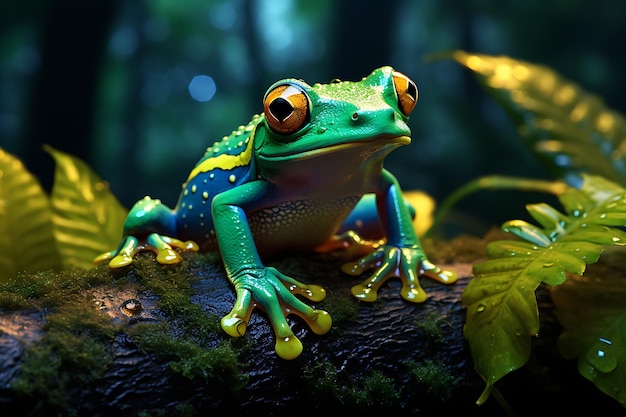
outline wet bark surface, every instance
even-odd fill
[[[237,341],[240,345],[239,362],[248,379],[244,387],[236,389],[218,378],[187,378],[174,371],[167,360],[142,350],[126,332],[117,333],[111,343],[113,359],[101,376],[70,387],[67,400],[67,414],[80,416],[145,415],[257,415],[280,416],[353,413],[376,415],[392,412],[396,415],[505,415],[505,411],[493,397],[481,406],[474,405],[485,385],[474,371],[468,347],[462,333],[465,315],[460,296],[470,278],[471,264],[446,265],[461,277],[456,284],[448,286],[421,279],[429,297],[422,305],[405,302],[399,295],[400,283],[394,279],[383,286],[375,303],[362,303],[348,298],[350,287],[358,283],[360,278],[347,277],[338,272],[339,260],[288,258],[277,264],[281,270],[304,281],[321,284],[327,289],[329,302],[320,306],[339,318],[329,333],[323,336],[315,335],[298,318],[291,320],[293,330],[305,345],[302,355],[291,361],[281,360],[274,352],[274,334],[262,312],[253,312],[246,335]],[[624,411],[577,374],[575,362],[560,359],[554,343],[560,329],[551,313],[549,297],[540,296],[542,335],[534,340],[533,356],[527,366],[505,377],[498,386],[513,411],[520,416],[537,409],[558,413],[580,411],[581,404],[603,411]],[[12,387],[28,348],[39,343],[46,311],[3,311],[0,317],[0,415],[47,415],[35,410],[38,399],[19,396]],[[218,264],[196,264],[191,267],[200,278],[194,285],[192,301],[202,306],[208,317],[221,317],[229,312],[235,299],[234,293]],[[142,314],[128,322],[128,326],[166,320],[176,329],[176,317],[169,317],[156,306],[156,296],[149,294],[127,294],[120,286],[113,286],[94,290],[94,296],[115,320],[126,320],[116,307],[131,297],[139,300],[144,308]],[[356,315],[342,318],[333,299],[356,304]],[[438,365],[435,376],[414,371]],[[385,384],[373,385],[374,376],[381,377]]]

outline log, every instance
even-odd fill
[[[350,296],[350,288],[364,278],[344,276],[338,267],[347,260],[336,254],[287,256],[271,263],[283,272],[306,282],[319,284],[327,288],[327,299],[318,305],[333,315],[333,329],[322,337],[313,333],[297,318],[290,319],[293,330],[305,346],[302,355],[291,361],[280,360],[274,352],[274,334],[262,311],[253,312],[246,336],[232,340],[219,329],[219,319],[231,310],[235,297],[218,257],[190,254],[181,265],[170,267],[157,266],[151,255],[139,257],[131,269],[115,274],[102,265],[88,271],[57,272],[20,277],[25,283],[11,287],[16,294],[4,295],[0,316],[0,415],[31,415],[120,416],[264,415],[281,416],[353,413],[361,414],[499,416],[506,412],[524,415],[537,410],[567,414],[592,406],[598,412],[624,412],[617,403],[600,392],[576,372],[576,362],[561,359],[555,347],[560,328],[553,316],[548,293],[540,294],[542,334],[533,340],[533,356],[527,366],[503,378],[497,385],[505,402],[501,403],[492,397],[480,407],[475,404],[485,385],[473,368],[470,352],[462,334],[465,315],[460,297],[471,276],[471,262],[452,263],[441,266],[459,273],[459,282],[449,286],[421,279],[429,297],[423,304],[412,304],[400,298],[400,282],[393,279],[383,286],[375,303],[360,302]],[[41,282],[56,282],[33,296]],[[30,297],[19,298],[30,290]]]

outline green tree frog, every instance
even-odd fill
[[[236,293],[236,301],[231,312],[221,319],[221,325],[226,333],[235,337],[244,335],[253,308],[263,309],[272,325],[276,336],[275,352],[284,359],[294,359],[304,348],[285,320],[288,313],[300,316],[316,334],[324,334],[331,328],[332,320],[327,312],[311,307],[300,298],[319,303],[325,296],[324,288],[316,285],[307,285],[262,262],[284,251],[331,250],[352,245],[362,249],[357,260],[343,266],[342,270],[354,276],[373,269],[371,276],[350,291],[360,300],[375,301],[380,285],[393,276],[402,280],[401,297],[412,302],[423,302],[427,296],[417,280],[423,275],[444,283],[455,283],[456,274],[441,269],[427,260],[412,224],[412,211],[404,201],[397,179],[383,167],[384,158],[393,150],[411,142],[408,118],[419,98],[415,82],[386,65],[357,82],[334,81],[328,84],[309,84],[297,79],[284,79],[270,86],[263,99],[264,112],[209,147],[187,178],[174,210],[147,196],[134,205],[125,221],[122,241],[117,249],[99,256],[95,262],[109,261],[110,268],[120,268],[131,264],[136,251],[146,248],[155,251],[157,261],[163,264],[179,263],[182,258],[176,249],[210,251],[219,250],[228,277]],[[347,220],[357,228],[365,228],[360,214],[368,211],[376,213],[372,226],[380,232],[381,243],[368,245],[357,232],[348,229]]]

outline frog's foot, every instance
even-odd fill
[[[167,265],[180,263],[183,259],[175,249],[190,251],[199,251],[198,245],[192,241],[183,241],[170,237],[161,235],[156,233],[151,233],[147,238],[145,243],[141,244],[135,236],[126,236],[120,245],[116,250],[99,255],[93,260],[96,264],[109,261],[109,267],[113,269],[123,268],[131,264],[136,253],[145,250],[149,250],[155,253],[157,262],[161,264]]]
[[[265,311],[275,332],[276,338],[275,350],[279,357],[289,360],[298,357],[303,349],[302,342],[294,335],[285,318],[290,314],[295,314],[302,318],[315,334],[326,334],[332,326],[332,319],[326,311],[314,309],[295,296],[300,295],[314,302],[323,300],[326,294],[324,289],[316,285],[306,285],[282,274],[273,267],[249,269],[242,272],[232,279],[236,289],[236,302],[231,312],[222,318],[221,325],[225,332],[234,337],[244,336],[253,308],[259,308]]]
[[[362,274],[365,270],[376,269],[371,277],[360,284],[352,287],[351,291],[354,296],[361,300],[371,302],[376,300],[378,290],[384,282],[393,277],[399,277],[402,282],[401,296],[406,300],[417,303],[424,302],[428,296],[419,284],[418,277],[422,275],[446,284],[450,284],[456,281],[457,277],[455,273],[443,270],[427,260],[420,249],[414,248],[401,248],[389,245],[384,245],[373,252],[352,263],[347,263],[342,266],[343,272],[355,276]]]
[[[362,238],[360,235],[353,231],[347,231],[347,232],[333,236],[325,242],[315,248],[315,251],[319,253],[325,253],[341,249],[346,251],[347,256],[352,257],[357,257],[366,255],[384,244],[384,239],[378,240],[370,240]]]

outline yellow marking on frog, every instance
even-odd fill
[[[234,169],[234,168],[248,165],[251,161],[253,148],[253,140],[249,140],[245,149],[240,153],[235,155],[227,154],[223,154],[216,157],[211,157],[206,159],[197,165],[190,173],[186,182],[190,181],[201,173],[205,173],[217,168],[228,170]],[[255,133],[253,132],[251,136]]]

